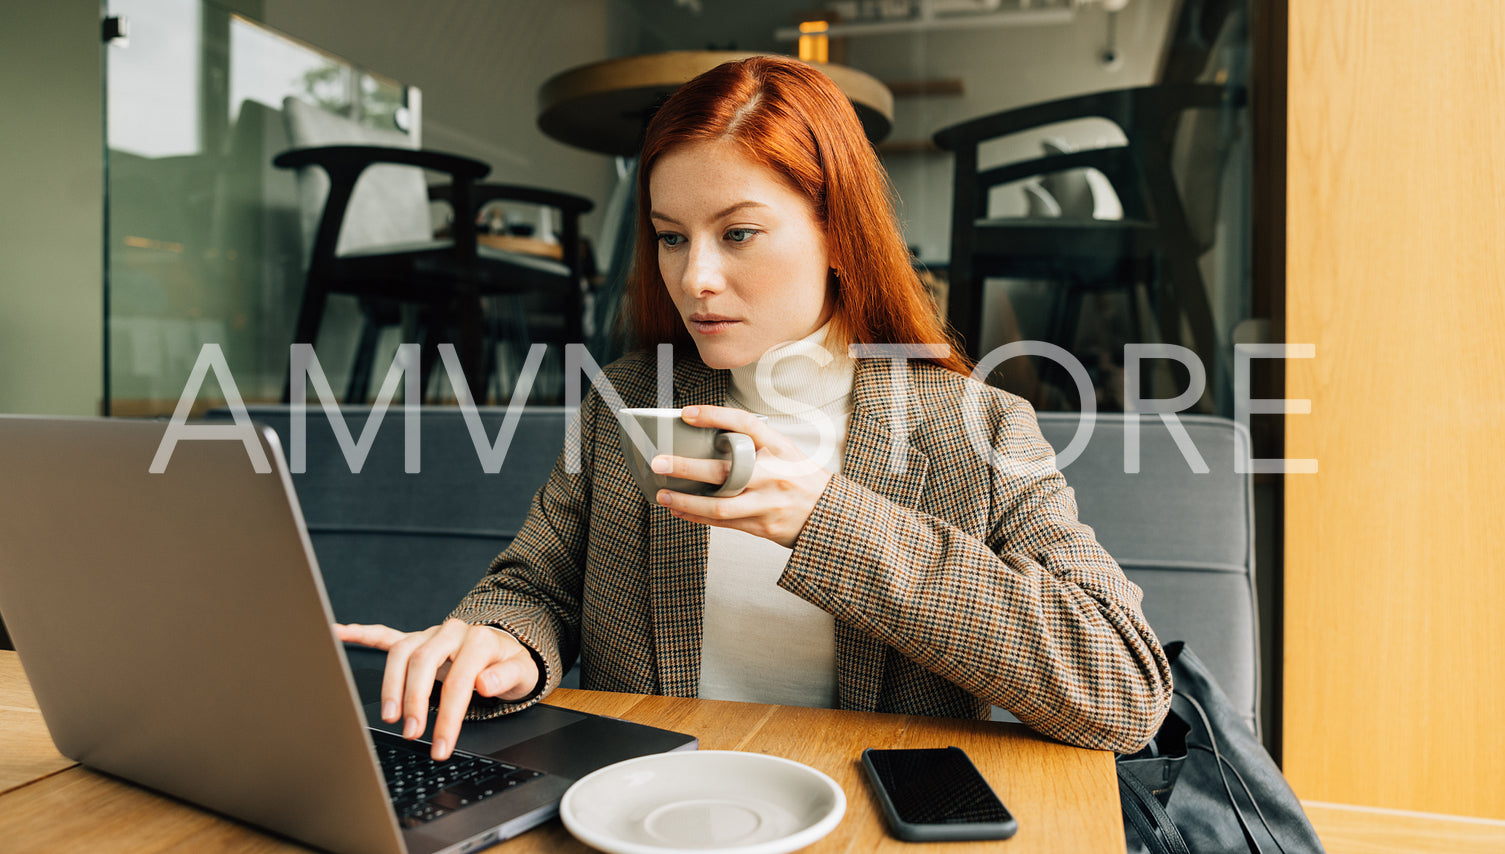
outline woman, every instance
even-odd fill
[[[444,677],[433,737],[435,758],[448,756],[465,712],[482,717],[522,708],[551,691],[578,652],[583,688],[984,718],[995,703],[1046,735],[1084,746],[1132,752],[1151,737],[1169,704],[1167,661],[1139,609],[1140,593],[1075,516],[1075,504],[1026,402],[968,379],[966,361],[938,344],[948,340],[914,271],[889,204],[886,180],[847,100],[828,78],[797,60],[759,57],[717,67],[681,88],[653,117],[640,159],[638,239],[626,317],[640,349],[603,370],[606,381],[582,402],[579,472],[561,457],[513,544],[443,625],[409,635],[381,626],[341,626],[342,639],[389,650],[382,717],[420,735],[434,677]],[[636,488],[618,443],[614,406],[658,406],[656,350],[673,344],[673,402],[688,423],[747,433],[758,449],[754,476],[744,492],[724,499],[661,491],[652,506]],[[655,470],[712,483],[724,478],[723,464],[659,456]],[[931,345],[924,359],[850,358],[873,344]]]

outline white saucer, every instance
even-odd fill
[[[832,831],[843,817],[847,800],[841,787],[825,774],[797,762],[763,754],[728,751],[685,751],[644,756],[605,767],[577,781],[563,796],[559,811],[565,827],[580,841],[608,854],[682,854],[689,851],[734,852],[738,854],[783,854],[812,844]]]

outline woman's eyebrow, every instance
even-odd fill
[[[765,203],[748,200],[736,203],[714,214],[712,219],[717,221],[747,208],[767,208]],[[679,225],[682,223],[672,217],[657,211],[650,210],[650,219],[672,224]]]

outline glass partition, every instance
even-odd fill
[[[110,0],[110,14],[128,20],[128,41],[112,44],[107,54],[107,410],[120,416],[172,413],[205,344],[218,345],[242,400],[276,400],[281,396],[304,267],[305,242],[295,174],[272,166],[272,159],[289,146],[282,118],[282,99],[295,96],[369,126],[399,130],[417,137],[417,92],[395,81],[293,39],[217,3],[200,0]],[[333,302],[322,334],[336,340],[355,336],[355,307]],[[224,397],[212,373],[199,390],[198,409],[215,405]],[[348,366],[337,361],[323,366],[332,383],[339,383]],[[330,353],[349,353],[350,347],[330,347]]]
[[[979,286],[982,301],[948,318],[966,333],[969,352],[979,358],[1017,341],[1042,341],[1061,346],[1088,375],[1099,411],[1124,408],[1125,346],[1174,342],[1191,350],[1208,369],[1202,393],[1185,410],[1234,415],[1234,341],[1260,341],[1252,284],[1252,86],[1249,0],[775,0],[723,10],[701,2],[679,2],[672,13],[659,0],[613,0],[613,19],[619,55],[714,49],[800,54],[864,72],[883,82],[894,94],[892,131],[875,146],[894,184],[900,217],[916,260],[940,294],[955,292],[953,256],[954,153],[933,143],[936,132],[971,120],[1095,93],[1150,87],[1166,90],[1195,83],[1222,87],[1227,103],[1199,113],[1152,144],[1170,155],[1174,183],[1190,234],[1176,237],[1179,258],[1193,258],[1176,276],[1162,260],[1143,256],[1133,269],[1103,270],[1042,257],[1029,272],[990,272]],[[1166,239],[1161,223],[1180,218],[1165,210],[1125,210],[1109,177],[1094,169],[1076,168],[1031,176],[994,189],[984,218],[1026,227],[1081,224],[1083,234],[1060,257],[1080,252],[1120,222],[1128,233],[1142,220],[1153,242]],[[979,160],[984,171],[1054,155],[1068,156],[1125,143],[1125,130],[1099,117],[1042,125],[983,146]],[[1005,361],[989,380],[1029,399],[1040,409],[1078,409],[1083,403],[1070,374],[1046,358],[1024,356]],[[1142,398],[1175,398],[1193,379],[1176,361],[1160,358],[1143,361]],[[1169,316],[1200,293],[1194,320]]]
[[[967,343],[977,357],[1017,340],[1058,340],[1089,373],[1099,409],[1121,408],[1125,345],[1171,340],[1195,346],[1211,369],[1195,410],[1233,414],[1234,341],[1259,339],[1251,273],[1250,0],[815,0],[778,0],[734,6],[660,0],[596,0],[594,17],[544,6],[516,21],[482,3],[445,23],[423,18],[426,38],[412,44],[412,65],[447,88],[433,112],[429,135],[443,147],[490,162],[501,180],[569,188],[592,199],[605,220],[612,186],[587,187],[581,153],[540,135],[533,106],[543,80],[586,61],[669,51],[717,49],[793,53],[802,50],[877,78],[893,93],[892,131],[877,149],[892,178],[908,243],[940,295],[952,284],[953,154],[932,144],[935,132],[977,117],[1089,93],[1195,80],[1244,90],[1243,100],[1202,125],[1217,138],[1217,160],[1176,163],[1183,203],[1194,216],[1209,336],[1174,327],[1154,303],[1169,274],[1163,269],[1140,270],[1137,289],[1076,288],[1045,275],[993,276],[983,283],[981,307],[949,319],[978,326]],[[304,250],[295,176],[269,163],[287,144],[280,113],[282,99],[293,94],[376,127],[399,128],[416,138],[420,128],[412,89],[262,25],[245,10],[257,0],[110,0],[110,13],[130,18],[130,45],[108,50],[109,174],[109,406],[117,414],[171,412],[203,343],[219,344],[244,399],[277,399],[286,377],[287,350],[302,280]],[[1001,187],[988,217],[1111,220],[1133,216],[1089,169]],[[1121,142],[1124,134],[1101,120],[1042,127],[984,151],[985,167]],[[1011,360],[992,379],[1046,409],[1081,406],[1070,378],[1037,358]],[[321,362],[333,386],[341,387],[356,325],[356,308],[332,302],[320,338]],[[1171,361],[1146,363],[1146,395],[1171,398],[1186,379]],[[489,60],[513,57],[505,75],[479,74],[447,45],[458,39]],[[371,14],[363,21],[374,43],[403,15]],[[1064,293],[1074,293],[1075,326],[1065,333],[1056,328]],[[396,13],[404,4],[379,0],[371,11]],[[308,0],[316,8],[332,7],[337,0]]]

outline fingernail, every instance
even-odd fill
[[[650,464],[652,470],[656,473],[667,473],[672,469],[672,465],[666,456],[657,456],[652,459]]]
[[[409,717],[404,720],[403,731],[403,737],[409,739],[415,738],[421,733],[418,720],[414,717]]]
[[[659,504],[669,507],[671,499],[669,490],[660,490],[656,497]]]
[[[682,410],[682,418],[692,418],[696,417],[700,414],[700,410],[698,406],[693,406],[691,407],[687,407]]]
[[[398,718],[398,709],[395,701],[383,701],[381,709],[381,715],[383,720],[387,722],[395,722]]]
[[[447,740],[441,738],[434,741],[433,746],[433,757],[437,760],[442,761],[448,759],[450,755],[450,751]]]

